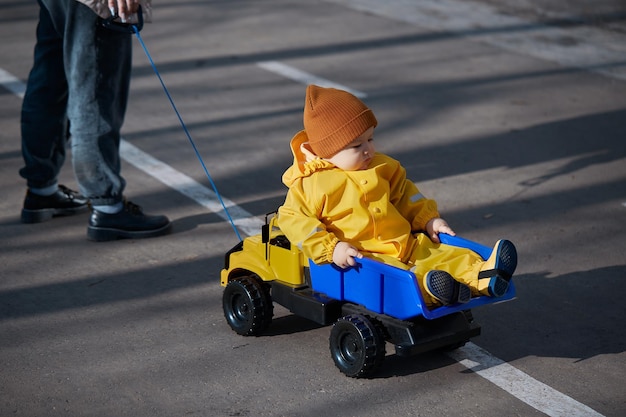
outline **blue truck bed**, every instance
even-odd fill
[[[309,261],[312,289],[335,299],[362,305],[369,310],[378,314],[384,314],[403,320],[418,316],[422,316],[427,319],[435,319],[459,311],[471,309],[483,305],[509,300],[515,297],[515,286],[511,281],[504,296],[496,298],[486,296],[474,297],[468,303],[437,307],[431,310],[427,308],[422,295],[419,289],[416,276],[410,271],[392,266],[367,258],[357,259],[357,265],[344,270],[333,264],[317,265]],[[441,243],[463,247],[473,250],[484,259],[488,258],[493,249],[460,237],[440,234]]]

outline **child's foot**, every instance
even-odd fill
[[[467,303],[471,297],[471,291],[468,286],[457,281],[449,274],[447,272],[438,270],[428,271],[425,277],[426,291],[434,298],[446,305],[457,303]]]
[[[478,277],[478,289],[481,294],[489,295],[493,297],[500,297],[504,295],[508,289],[509,282],[517,266],[517,254],[515,246],[509,240],[499,240],[494,247],[491,255],[482,267]]]

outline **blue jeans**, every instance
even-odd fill
[[[22,151],[25,165],[19,172],[30,188],[44,188],[57,183],[59,172],[66,158],[66,144],[71,141],[73,169],[82,194],[90,199],[93,205],[114,204],[122,200],[125,181],[120,174],[120,158],[119,154],[120,132],[126,110],[130,80],[132,49],[131,34],[114,32],[101,26],[99,17],[88,7],[74,0],[39,0],[40,12],[33,66],[29,76],[21,113]]]

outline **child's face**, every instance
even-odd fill
[[[363,170],[367,168],[375,152],[373,141],[373,137],[374,127],[371,127],[341,150],[331,157],[326,159],[339,168],[348,171]]]

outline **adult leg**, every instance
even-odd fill
[[[22,149],[25,165],[20,171],[20,175],[26,179],[28,187],[43,188],[56,184],[57,178],[66,156],[65,148],[68,137],[67,132],[66,106],[67,102],[67,85],[63,65],[63,39],[56,31],[50,15],[45,7],[41,7],[39,22],[37,28],[37,42],[35,46],[33,66],[29,75],[21,112]]]
[[[122,33],[105,28],[100,23],[100,19],[92,10],[80,3],[72,1],[69,7],[64,38],[65,66],[68,82],[68,113],[72,143],[73,165],[82,193],[89,197],[94,208],[87,231],[88,239],[100,241],[122,238],[141,238],[159,236],[168,233],[171,227],[168,217],[145,215],[139,206],[124,200],[123,193],[126,183],[120,172],[121,165],[119,156],[120,134],[127,106],[131,70],[132,42],[130,33]]]
[[[35,223],[50,219],[54,216],[73,214],[87,210],[87,200],[64,186],[58,186],[58,176],[66,157],[66,145],[68,140],[66,109],[68,93],[63,64],[62,22],[55,22],[47,8],[40,3],[40,17],[37,29],[37,41],[35,46],[33,66],[29,75],[21,113],[22,152],[25,165],[20,171],[20,175],[27,180],[28,189],[22,212],[22,221],[26,223]]]
[[[78,2],[72,1],[69,5],[64,36],[65,66],[68,82],[68,117],[70,121],[70,133],[72,140],[73,167],[80,186],[80,191],[89,198],[94,206],[116,204],[122,201],[125,181],[120,174],[120,159],[119,154],[120,132],[126,109],[130,79],[131,59],[131,35],[108,30],[99,25],[99,17],[88,7]],[[57,0],[42,0],[52,2]]]

